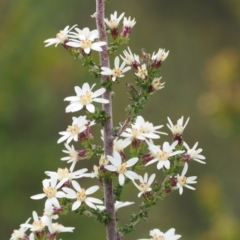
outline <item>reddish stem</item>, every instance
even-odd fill
[[[104,197],[106,209],[111,216],[111,220],[106,226],[107,236],[107,240],[116,240],[117,238],[116,226],[115,217],[114,200],[113,185],[112,181],[108,181],[103,183],[104,193]],[[112,131],[113,127],[112,118],[112,109],[111,92],[107,90],[103,95],[103,98],[109,100],[109,104],[103,104],[102,107],[106,114],[110,116],[110,117],[106,122],[103,128],[104,134],[104,149],[105,155],[113,156],[113,142]],[[105,12],[105,0],[96,0],[96,22],[97,28],[99,32],[99,40],[107,42],[107,38],[104,20]],[[103,51],[100,52],[100,63],[101,67],[110,67],[109,58],[107,48],[108,50],[108,44],[102,47]],[[102,76],[101,81],[102,83],[107,80],[107,76]]]

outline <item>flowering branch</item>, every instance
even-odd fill
[[[62,151],[68,155],[60,159],[72,164],[69,168],[59,169],[55,172],[51,171],[44,172],[49,178],[42,180],[43,192],[32,196],[31,199],[36,200],[46,198],[43,216],[39,217],[37,213],[33,211],[33,223],[29,224],[30,218],[21,225],[19,230],[14,230],[10,240],[56,240],[56,236],[62,232],[72,232],[75,227],[65,227],[57,223],[53,223],[60,215],[72,211],[77,214],[92,217],[105,225],[108,240],[122,240],[125,235],[133,231],[139,220],[150,220],[149,211],[152,206],[156,205],[159,199],[164,199],[167,195],[175,190],[179,190],[179,195],[183,194],[184,187],[195,190],[191,185],[197,183],[196,176],[186,177],[190,161],[194,161],[205,164],[205,157],[201,155],[202,149],[197,149],[198,141],[191,149],[183,138],[183,132],[189,120],[183,123],[183,116],[174,125],[169,117],[167,126],[173,135],[171,143],[164,141],[162,146],[153,144],[155,140],[159,139],[161,135],[168,135],[167,133],[159,131],[164,125],[155,126],[138,114],[144,107],[151,95],[165,86],[158,77],[159,69],[169,53],[160,48],[157,53],[150,54],[143,50],[141,56],[132,53],[130,49],[123,51],[123,55],[116,56],[114,60],[114,67],[110,69],[109,54],[115,54],[119,46],[128,42],[132,28],[136,23],[135,19],[124,17],[124,12],[117,18],[117,12],[112,13],[109,20],[104,18],[105,6],[105,0],[96,0],[96,13],[92,16],[96,18],[97,29],[91,31],[87,27],[80,29],[75,25],[71,28],[67,26],[54,37],[45,41],[46,46],[61,44],[76,59],[81,59],[84,66],[89,66],[91,72],[96,78],[100,78],[100,89],[92,91],[96,84],[91,86],[87,83],[74,87],[76,95],[65,98],[70,104],[65,108],[67,113],[71,112],[84,111],[85,116],[72,117],[72,124],[64,131],[58,132],[61,136],[56,143],[65,142],[65,150]],[[127,91],[131,103],[126,108],[126,119],[120,127],[113,129],[112,99],[111,92],[114,85],[118,84],[128,70],[133,72],[133,82],[126,83]],[[121,207],[125,207],[135,202],[120,202],[123,190],[127,184],[133,184],[140,192],[136,195],[142,199],[138,212],[131,215],[129,223],[117,228],[115,223],[119,220],[116,211]],[[171,228],[165,234],[158,229],[150,230],[151,239],[178,240],[181,236],[175,234],[175,229]],[[99,158],[99,164],[93,166],[93,171],[89,173],[87,167],[74,171],[77,162],[93,157]],[[139,172],[155,162],[157,170],[161,170],[165,178],[160,184],[155,178],[157,174],[152,174],[148,177],[147,171],[142,177]],[[97,124],[102,124],[101,134],[104,146],[94,144],[91,127]],[[86,188],[79,178],[90,177],[97,181],[97,185]],[[91,54],[92,50],[99,51],[100,64],[96,65]],[[100,189],[104,190],[103,200],[90,196]],[[80,149],[75,149],[74,145],[69,145],[72,140],[81,145]],[[102,103],[102,109],[95,108],[94,102]],[[123,150],[128,147],[130,147],[129,158]],[[119,24],[123,17],[123,24],[122,30],[120,33]],[[107,33],[111,36],[111,41],[108,45]],[[117,179],[118,183],[114,186],[113,179]],[[31,231],[30,235],[26,234],[27,229]],[[183,168],[180,175],[179,168]]]

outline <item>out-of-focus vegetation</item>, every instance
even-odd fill
[[[142,48],[150,52],[163,48],[170,50],[170,55],[163,64],[161,73],[166,84],[165,88],[153,96],[142,114],[156,125],[165,124],[168,116],[174,121],[183,116],[191,116],[184,137],[191,147],[197,140],[207,159],[207,164],[203,165],[193,162],[190,167],[189,176],[198,175],[197,191],[185,191],[181,197],[176,191],[151,211],[152,217],[148,223],[140,223],[137,227],[137,231],[125,239],[133,239],[147,237],[150,229],[159,227],[163,232],[173,226],[184,239],[195,240],[239,240],[240,212],[239,206],[240,192],[239,184],[240,100],[240,2],[236,0],[213,0],[203,1],[181,0],[150,0],[146,1],[132,0],[113,1],[106,5],[107,16],[115,10],[136,18],[137,23],[133,30],[130,43],[131,50],[139,55]],[[0,142],[1,150],[0,173],[1,239],[9,239],[12,232],[31,215],[34,209],[40,214],[45,200],[31,201],[30,196],[41,192],[45,169],[53,171],[66,165],[61,161],[63,144],[57,145],[58,132],[64,130],[71,120],[71,114],[66,114],[63,98],[73,94],[73,87],[87,81],[91,83],[95,81],[81,65],[81,61],[74,61],[61,46],[44,48],[43,41],[54,36],[61,29],[68,25],[78,24],[79,28],[88,27],[95,28],[95,21],[89,16],[95,12],[94,1],[81,0],[63,1],[56,0],[48,1],[9,1],[0,1],[0,40],[1,44],[0,65]],[[105,230],[97,223],[90,219],[73,215],[60,218],[60,222],[69,226],[76,226],[74,234],[62,234],[62,239],[104,239]],[[128,101],[125,95],[125,83],[132,78],[129,73],[115,89],[114,108],[115,124],[124,120],[123,110]],[[136,198],[137,191],[127,192],[132,188],[128,187],[123,200],[136,201],[135,211],[140,200]],[[119,219],[128,219],[128,213],[131,207],[127,210],[119,210]],[[89,168],[97,159],[84,162]],[[171,136],[162,137],[161,141],[170,141]],[[93,184],[91,179],[86,184]]]

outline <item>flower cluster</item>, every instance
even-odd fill
[[[14,231],[11,236],[10,240],[22,240],[49,239],[55,239],[58,234],[62,232],[73,232],[74,228],[75,227],[65,227],[57,222],[53,223],[52,221],[54,218],[54,220],[58,218],[57,212],[56,208],[54,208],[49,205],[47,209],[45,207],[43,216],[39,217],[36,211],[33,211],[32,214],[33,220],[32,224],[29,223],[31,219],[30,217],[25,223],[21,224],[19,229]],[[28,229],[31,233],[27,236],[26,232]]]
[[[197,183],[196,176],[187,177],[185,176],[192,161],[205,164],[205,157],[201,155],[202,149],[197,149],[198,142],[194,144],[192,148],[184,141],[183,133],[189,121],[184,122],[183,115],[174,125],[169,117],[166,125],[173,135],[172,142],[164,141],[162,145],[156,143],[162,135],[169,135],[159,130],[165,125],[155,126],[138,114],[152,94],[164,87],[157,72],[170,53],[161,48],[155,53],[150,54],[143,51],[141,56],[133,53],[129,47],[119,56],[115,56],[114,67],[96,65],[91,56],[92,49],[99,52],[104,51],[107,56],[107,42],[99,41],[99,30],[90,30],[86,27],[81,30],[75,25],[69,29],[69,25],[58,33],[56,37],[45,41],[46,46],[62,44],[68,51],[76,56],[81,56],[90,67],[95,76],[104,79],[97,90],[93,90],[96,84],[90,86],[87,82],[80,86],[75,86],[75,96],[67,96],[64,100],[70,102],[66,109],[66,113],[82,111],[86,115],[72,116],[72,124],[67,127],[66,131],[58,132],[61,136],[56,143],[64,143],[65,148],[63,152],[68,155],[61,158],[61,160],[71,164],[69,168],[60,168],[56,171],[46,171],[47,178],[42,181],[43,192],[30,198],[36,200],[46,198],[43,215],[39,217],[36,211],[32,213],[33,221],[30,225],[30,217],[25,223],[21,224],[19,230],[14,230],[10,240],[38,240],[42,239],[53,240],[61,232],[72,232],[74,227],[65,227],[55,221],[61,213],[72,211],[94,217],[105,225],[114,218],[118,220],[116,212],[120,208],[135,203],[127,201],[121,202],[123,188],[127,184],[131,184],[137,188],[138,194],[136,194],[142,201],[139,214],[132,215],[130,224],[118,229],[118,235],[123,237],[140,219],[148,220],[148,210],[156,203],[159,198],[164,198],[170,193],[177,189],[182,196],[184,187],[195,190],[191,185]],[[116,128],[108,124],[112,122],[112,115],[103,111],[108,103],[111,109],[111,92],[114,83],[120,83],[119,79],[124,77],[125,73],[132,70],[133,82],[126,84],[130,102],[126,109],[127,119]],[[124,12],[118,17],[115,11],[109,18],[104,20],[108,32],[111,33],[113,49],[108,49],[109,53],[128,38],[136,21],[130,17],[124,17]],[[151,239],[178,240],[181,236],[175,234],[175,229],[171,228],[165,234],[158,229],[150,230]],[[104,191],[108,183],[113,184],[115,178],[117,182],[112,193],[116,195],[110,200],[108,195],[101,199],[91,196],[100,189]],[[104,146],[95,144],[91,128],[98,123],[102,124],[105,131],[101,130],[101,134]],[[92,173],[86,168],[75,169],[80,160],[93,158],[99,160],[97,165],[94,161]],[[141,172],[150,165],[156,163],[157,173],[150,174]],[[92,178],[91,181],[96,181],[95,185],[86,188],[83,178]],[[94,103],[101,103],[104,107],[100,111]],[[159,169],[165,177],[161,183],[159,180],[160,176]],[[112,215],[110,216],[108,203],[111,200]],[[119,24],[123,18],[123,26],[120,32]],[[70,145],[73,140],[79,146]],[[125,152],[126,147],[128,148],[129,157]],[[26,230],[30,230],[30,235],[26,234]],[[112,191],[112,185],[110,185],[109,191]],[[182,168],[182,174],[178,173]],[[110,131],[106,126],[110,127]]]
[[[125,13],[122,13],[118,18],[117,15],[117,11],[115,11],[114,14],[112,14],[111,13],[109,21],[106,17],[105,22],[107,26],[110,31],[112,37],[115,39],[119,37],[124,37],[124,38],[128,37],[131,32],[131,31],[133,27],[136,23],[135,19],[131,19],[131,17],[124,17],[124,16]],[[119,27],[120,21],[121,21],[123,17],[125,18],[123,20],[123,26],[120,34],[119,31]]]
[[[82,29],[82,30],[76,27],[78,25],[75,25],[69,29],[69,26],[66,27],[57,34],[55,38],[48,39],[44,41],[46,43],[45,47],[55,44],[55,47],[56,46],[61,43],[66,49],[70,49],[73,48],[78,52],[79,52],[84,55],[89,55],[91,52],[91,50],[100,51],[102,51],[102,46],[106,45],[106,42],[100,41],[98,41],[99,35],[98,31],[97,29],[90,31],[90,29],[86,27]],[[75,32],[72,31],[74,28]]]

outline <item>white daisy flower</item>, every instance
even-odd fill
[[[120,62],[119,57],[117,56],[114,61],[114,66],[116,66],[112,69],[111,69],[107,67],[101,67],[102,72],[100,73],[103,75],[112,76],[112,81],[116,81],[118,79],[116,78],[120,78],[124,77],[123,73],[124,73],[131,69],[131,67],[129,66],[125,67],[126,63],[126,62],[123,61],[120,67],[119,68]]]
[[[157,139],[161,137],[156,134],[160,134],[167,135],[167,133],[161,132],[155,130],[162,128],[163,126],[164,125],[155,126],[154,128],[153,124],[148,121],[145,121],[143,117],[142,116],[138,116],[134,125],[137,128],[142,132],[144,137],[151,139]]]
[[[51,231],[49,228],[49,231],[53,234],[57,234],[63,232],[74,232],[72,231],[76,228],[74,227],[65,227],[62,225],[58,223],[53,223],[52,226]]]
[[[98,96],[102,95],[106,90],[105,88],[101,88],[94,92],[92,92],[93,87],[97,84],[92,84],[94,85],[90,88],[89,84],[88,83],[84,83],[82,87],[82,88],[75,86],[75,91],[77,95],[65,98],[64,101],[70,101],[70,103],[66,108],[66,112],[75,112],[81,110],[84,106],[89,112],[93,113],[95,112],[95,108],[92,102],[97,102],[107,104],[105,103],[109,103],[109,100],[101,98],[98,98]]]
[[[182,173],[180,176],[179,174],[176,176],[177,180],[177,186],[173,188],[175,189],[179,188],[179,194],[181,195],[183,192],[183,187],[190,188],[188,189],[194,190],[196,189],[188,184],[194,184],[198,182],[196,181],[195,181],[197,177],[198,176],[186,177],[185,175],[188,169],[188,165],[186,162],[182,171]]]
[[[16,230],[14,230],[11,236],[10,240],[18,240],[25,239],[23,238],[27,235],[25,233],[28,229],[28,227],[24,225],[28,224],[28,222],[29,222],[31,218],[28,218],[28,219],[25,223],[20,225],[20,229]]]
[[[162,77],[158,77],[160,78],[154,78],[151,84],[151,86],[152,86],[154,90],[159,90],[165,87],[165,85],[164,87],[165,81],[164,83],[160,83],[162,82],[160,81]]]
[[[178,141],[176,141],[171,144],[171,146],[168,142],[164,142],[161,150],[160,147],[152,144],[149,145],[149,149],[154,159],[150,160],[146,165],[147,166],[153,163],[158,162],[157,167],[157,169],[160,169],[164,167],[167,169],[171,168],[170,167],[170,163],[169,158],[178,154],[182,154],[184,151],[179,150],[175,151],[173,151],[178,143]]]
[[[54,176],[55,178],[56,176],[58,180],[61,181],[64,179],[66,180],[64,181],[70,182],[74,179],[78,179],[84,177],[84,173],[87,172],[87,168],[85,168],[78,170],[74,172],[69,171],[66,167],[65,169],[58,168],[57,172],[47,171],[45,171],[45,174],[51,178]]]
[[[140,183],[139,185],[134,182],[136,181],[133,181],[134,185],[140,190],[140,194],[139,192],[138,197],[141,197],[141,195],[147,193],[145,192],[149,192],[153,189],[150,187],[154,180],[156,176],[156,174],[152,174],[149,178],[148,180],[148,173],[146,173],[145,172],[144,177],[143,177],[139,175],[139,179],[138,179]]]
[[[65,153],[69,155],[66,157],[61,158],[62,161],[67,161],[67,163],[72,163],[72,166],[71,164],[70,168],[71,173],[75,167],[76,163],[81,159],[84,159],[86,157],[87,151],[85,149],[77,151],[75,149],[73,145],[70,147],[66,142],[65,145],[64,143],[65,147],[68,150],[61,150]]]
[[[132,128],[126,128],[126,129],[121,135],[122,137],[126,137],[126,139],[130,140],[134,140],[136,139],[144,141],[146,139],[140,129],[136,128],[133,124],[131,127]]]
[[[61,207],[57,198],[61,198],[65,197],[65,196],[64,192],[60,191],[56,191],[64,184],[65,180],[66,179],[64,179],[57,184],[57,182],[58,180],[56,175],[55,175],[50,179],[45,179],[42,181],[43,185],[43,193],[32,196],[31,199],[37,200],[42,198],[47,197],[47,199],[45,203],[45,208],[47,208],[51,205],[55,206],[56,207]]]
[[[172,228],[170,229],[165,233],[161,232],[159,229],[155,229],[151,230],[149,235],[153,238],[147,239],[137,239],[140,240],[177,240],[182,237],[180,236],[182,235],[175,235],[175,230],[176,229]]]
[[[134,74],[136,75],[136,76],[143,80],[147,78],[148,76],[148,71],[146,65],[147,64],[143,64],[140,66],[138,66],[138,72]]]
[[[56,38],[54,38],[48,39],[44,41],[46,43],[45,47],[47,47],[51,45],[55,44],[55,48],[59,43],[63,44],[69,40],[69,33],[73,28],[77,26],[78,25],[75,25],[69,29],[69,26],[65,27],[64,30],[60,30],[60,31],[56,36]]]
[[[69,156],[61,158],[61,160],[70,162],[78,161],[79,160],[78,151],[77,152],[72,144],[71,148],[67,143],[63,144],[66,146],[64,147],[68,150],[61,150],[65,153],[69,155]]]
[[[60,143],[66,140],[68,145],[72,140],[77,141],[78,141],[78,135],[82,132],[87,129],[87,126],[91,126],[95,124],[94,122],[91,122],[86,119],[86,116],[81,116],[79,117],[73,117],[72,120],[73,120],[72,125],[68,126],[67,130],[65,131],[59,132],[60,135],[64,135],[56,142],[59,143]]]
[[[134,202],[130,202],[126,201],[126,202],[116,201],[114,204],[114,208],[116,213],[117,211],[117,210],[123,207],[128,206],[134,204]],[[99,206],[98,204],[97,208],[101,211],[105,210],[107,208],[104,206]]]
[[[147,120],[146,122],[142,116],[138,116],[136,119],[135,123],[131,125],[131,128],[126,128],[125,132],[122,133],[121,136],[131,140],[136,139],[142,140],[151,139],[157,139],[161,137],[157,134],[162,134],[167,135],[167,133],[161,132],[156,130],[163,127],[163,125],[156,126],[152,126],[154,125],[148,121]]]
[[[123,22],[123,27],[122,32],[121,34],[125,37],[126,37],[130,34],[133,27],[136,23],[135,19],[131,19],[131,17],[127,18],[125,16]]]
[[[75,39],[71,39],[68,43],[67,41],[66,45],[77,48],[81,48],[87,54],[89,54],[91,50],[100,51],[102,51],[101,45],[102,46],[106,45],[106,42],[100,41],[93,42],[99,37],[98,29],[90,31],[89,28],[85,28],[82,30],[78,29],[80,28],[75,28],[76,33],[73,32],[71,36],[69,37],[73,38],[77,38],[77,40]]]
[[[182,135],[183,132],[187,124],[188,124],[189,118],[187,120],[183,126],[184,117],[182,116],[181,118],[177,120],[177,124],[175,125],[174,126],[170,118],[169,117],[167,118],[169,123],[168,125],[167,123],[167,127],[172,131],[173,135]]]
[[[131,141],[128,139],[123,139],[125,140],[121,139],[117,139],[117,137],[114,141],[113,146],[114,144],[113,149],[113,150],[118,152],[119,152],[119,153],[124,151],[122,150],[131,144]]]
[[[127,28],[132,28],[136,23],[135,18],[133,19],[130,18],[132,17],[126,18],[128,17],[124,17],[123,24],[124,27]]]
[[[159,62],[163,62],[167,57],[169,53],[169,51],[166,52],[165,49],[161,49],[161,47],[155,55],[155,51],[152,56],[152,61],[155,62],[155,61]]]
[[[128,48],[129,53],[128,51],[127,53],[127,50],[123,51],[124,56],[121,56],[120,54],[120,56],[122,59],[126,64],[134,67],[135,65],[135,68],[137,68],[136,66],[139,66],[140,64],[140,60],[138,55],[132,53],[129,47]]]
[[[201,161],[206,159],[203,155],[199,154],[200,152],[201,154],[202,150],[201,148],[197,150],[196,149],[198,145],[198,143],[197,141],[191,150],[186,142],[183,143],[184,147],[188,150],[187,151],[184,155],[183,159],[184,161],[193,160],[203,164],[207,164],[205,163],[207,162]]]
[[[29,231],[36,232],[42,232],[45,228],[46,225],[47,227],[47,218],[46,216],[38,217],[38,215],[36,211],[33,211],[32,216],[33,216],[33,220],[34,220],[32,224],[26,223],[25,223],[20,226],[25,227],[26,227],[31,230]]]
[[[112,165],[105,165],[104,168],[110,171],[116,172],[120,175],[118,176],[119,182],[119,184],[122,185],[124,184],[125,178],[126,177],[132,180],[134,179],[138,179],[138,174],[130,170],[128,170],[128,168],[136,164],[138,160],[138,158],[136,157],[131,159],[126,162],[122,163],[121,155],[117,152],[113,152],[113,157],[108,155],[109,156],[107,156]]]
[[[65,197],[71,199],[76,199],[72,206],[72,211],[73,211],[80,207],[83,202],[85,202],[90,208],[97,209],[94,203],[101,204],[103,204],[103,202],[97,198],[89,197],[87,196],[95,192],[99,189],[99,186],[93,186],[87,189],[86,190],[79,185],[79,183],[73,180],[72,183],[73,187],[76,191],[73,190],[73,189],[65,187],[63,187],[63,191],[67,192]]]
[[[106,24],[110,29],[114,29],[118,28],[119,23],[123,17],[125,13],[122,13],[118,18],[117,15],[117,11],[115,11],[113,15],[112,13],[110,16],[110,20],[107,19],[107,18],[104,20]]]

